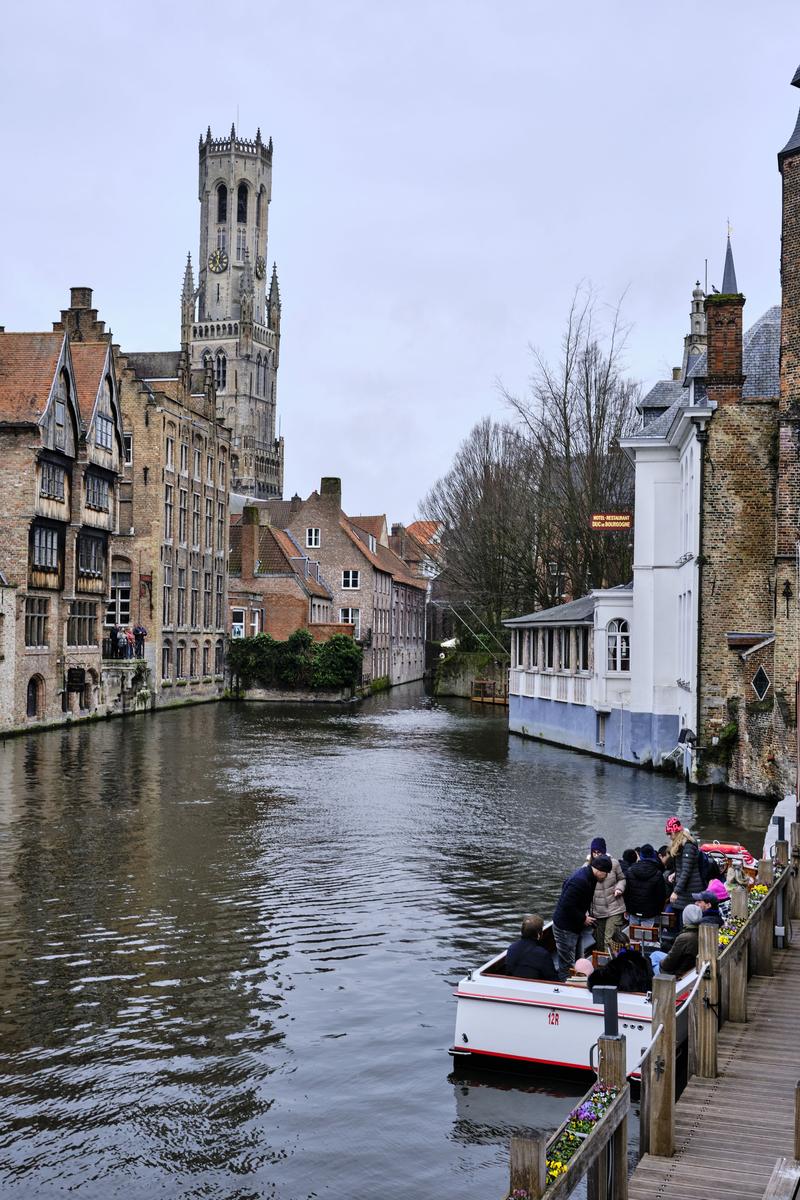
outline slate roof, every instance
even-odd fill
[[[595,599],[591,594],[569,602],[515,618],[504,620],[502,625],[509,627],[537,625],[573,625],[593,624],[595,603]],[[603,589],[604,592],[632,592],[634,584],[628,583],[609,589]]]
[[[788,142],[778,154],[778,160],[780,164],[786,157],[800,149],[800,113],[798,113],[798,117],[792,134]],[[800,86],[796,81],[800,72],[800,67],[792,83],[796,86]]]
[[[65,336],[63,332],[39,333],[0,333],[0,423],[38,422],[46,407],[52,388]]]
[[[172,379],[177,378],[180,358],[180,350],[157,352],[129,352],[124,355],[128,364],[141,379],[150,380]]]
[[[766,311],[743,335],[743,372],[746,377],[743,389],[743,397],[764,398],[778,397],[780,387],[780,342],[781,306],[775,305]],[[689,372],[688,378],[705,378],[707,373],[707,353],[703,351]]]
[[[91,422],[97,397],[101,384],[108,351],[108,342],[72,342],[70,347],[80,412],[85,427]]]

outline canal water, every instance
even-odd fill
[[[760,847],[770,810],[761,803],[731,796],[691,795],[678,782],[508,736],[504,712],[427,699],[416,687],[376,696],[354,711],[249,705],[213,705],[44,733],[0,745],[0,1189],[4,1197],[189,1197],[485,1200],[504,1194],[509,1133],[555,1126],[584,1088],[584,1082],[456,1079],[448,1053],[454,1022],[453,986],[463,972],[515,937],[519,916],[533,908],[549,914],[564,876],[579,864],[593,835],[603,833],[615,852],[647,839],[660,843],[665,818],[674,813],[702,832]]]

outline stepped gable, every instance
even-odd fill
[[[42,333],[2,333],[0,335],[0,423],[16,424],[23,423],[36,424],[46,408],[51,392],[65,336],[62,332]]]

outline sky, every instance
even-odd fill
[[[5,7],[0,99],[3,133],[1,324],[10,329],[48,329],[75,285],[93,286],[96,305],[124,350],[177,348],[180,328],[179,296],[186,253],[198,248],[197,143],[204,130],[274,138],[268,256],[278,264],[283,309],[277,410],[286,446],[285,495],[308,495],[324,474],[341,476],[345,509],[408,522],[475,422],[485,415],[509,418],[501,388],[524,395],[532,371],[531,346],[554,360],[574,288],[590,284],[606,312],[622,299],[628,372],[648,387],[680,362],[694,280],[720,285],[728,220],[747,325],[779,299],[780,183],[775,157],[794,129],[800,93],[789,85],[800,60],[800,5],[780,2],[670,0],[670,4],[574,0],[334,0],[98,3],[43,0]]]

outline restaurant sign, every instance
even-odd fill
[[[632,526],[632,516],[630,512],[617,512],[615,513],[595,513],[591,514],[591,529],[599,531],[630,530]]]

